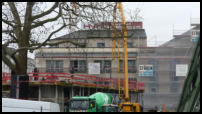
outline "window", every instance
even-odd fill
[[[136,26],[136,29],[141,29],[141,26]]]
[[[79,72],[86,73],[87,71],[87,65],[86,60],[80,60],[79,63]]]
[[[78,48],[83,48],[87,47],[87,43],[78,43],[83,46],[85,47],[82,47],[78,45],[75,46]]]
[[[176,64],[179,64],[180,63],[179,60],[172,60],[171,63],[170,68],[171,70],[170,71],[171,81],[178,81],[179,79],[180,78],[176,76]]]
[[[105,47],[105,43],[97,43],[97,47],[100,48],[101,48]]]
[[[104,72],[106,73],[110,73],[111,71],[111,61],[109,60],[105,60],[104,63]]]
[[[109,60],[95,60],[94,63],[100,63],[100,73],[110,73],[111,71],[111,61]]]
[[[151,88],[151,93],[156,93],[156,88]]]
[[[192,31],[192,36],[196,36],[200,34],[200,31]]]
[[[149,92],[152,93],[158,93],[159,86],[158,82],[150,82],[152,83],[148,83]]]
[[[136,60],[128,60],[128,73],[136,73]],[[120,72],[123,72],[123,60],[120,60]]]
[[[136,73],[137,69],[136,68],[136,60],[128,60],[128,73]],[[123,72],[123,60],[120,60],[120,72]]]
[[[70,104],[71,102],[70,106],[70,109],[75,110],[85,110],[89,109],[89,100],[78,100],[74,99],[76,100],[71,100]]]
[[[180,84],[175,82],[171,82],[170,87],[170,92],[173,93],[179,93]]]
[[[46,72],[58,73],[63,72],[64,67],[63,66],[64,62],[63,64],[63,60],[46,60]]]
[[[131,73],[136,73],[136,61],[134,60],[128,60],[128,72]]]
[[[120,60],[120,72],[123,73],[123,60]]]
[[[128,48],[132,48],[133,47],[133,43],[131,42],[127,42],[127,46]]]
[[[82,73],[86,73],[87,71],[87,65],[86,60],[72,60],[74,61],[70,61],[70,68],[73,67],[74,67],[74,72]]]

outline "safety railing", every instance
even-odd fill
[[[28,73],[29,78],[29,82],[33,82],[48,83],[61,83],[72,84],[76,84],[80,86],[84,85],[87,86],[91,86],[103,88],[113,88],[117,89],[118,87],[118,79],[114,78],[106,78],[97,76],[89,75],[74,74],[68,73],[38,73],[34,72],[36,73]],[[132,90],[144,90],[144,83],[136,82],[138,81],[129,81],[129,89]],[[11,80],[11,74],[9,73],[2,73],[2,84],[10,84]],[[120,80],[121,88],[123,87],[123,79]],[[17,82],[19,83],[23,82],[21,81],[22,82]]]

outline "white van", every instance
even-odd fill
[[[59,104],[55,103],[47,102],[39,101],[23,100],[16,99],[6,98],[2,98],[2,112],[60,112],[60,109]]]

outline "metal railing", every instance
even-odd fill
[[[28,73],[29,77],[29,82],[40,82],[40,84],[47,83],[53,84],[57,83],[70,84],[76,84],[82,86],[91,86],[103,88],[113,88],[117,89],[118,81],[116,78],[105,78],[97,76],[89,75],[74,74],[68,73],[48,73],[38,72],[40,73],[34,72],[36,73]],[[129,81],[129,86],[130,90],[139,90],[144,91],[144,83],[142,83],[135,81]],[[2,84],[10,84],[11,80],[11,74],[9,73],[2,73]],[[121,79],[121,86],[123,86],[123,79]],[[15,82],[18,83],[22,83],[20,82]]]

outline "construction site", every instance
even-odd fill
[[[121,16],[121,22],[116,22],[116,15],[114,15],[114,22],[102,22],[93,24],[85,23],[82,30],[74,31],[68,34],[53,39],[48,42],[57,42],[69,40],[81,44],[83,47],[76,46],[69,43],[62,43],[55,46],[47,47],[43,47],[35,50],[35,69],[31,72],[27,73],[28,78],[21,79],[13,73],[9,72],[2,72],[2,98],[10,98],[23,99],[37,101],[45,101],[59,104],[60,111],[63,112],[101,111],[114,112],[112,111],[129,112],[176,112],[191,111],[196,112],[200,111],[200,19],[191,19],[189,30],[181,32],[174,30],[173,35],[173,39],[159,46],[151,47],[147,45],[147,35],[144,28],[143,21],[127,21],[126,22],[122,4],[117,2],[117,12],[119,12]],[[82,101],[89,101],[89,106],[81,107],[79,101],[82,105]],[[101,107],[95,102],[102,102],[106,104]],[[112,100],[107,102],[103,95],[108,94],[107,100],[111,99]],[[102,96],[98,101],[97,97],[98,95]],[[75,105],[73,103],[75,102],[79,102]]]

